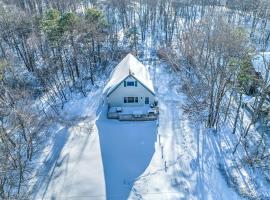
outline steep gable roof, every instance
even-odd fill
[[[106,91],[108,96],[124,79],[125,79],[129,76],[133,76],[136,79],[145,87],[151,92],[154,94],[154,91],[153,84],[150,78],[149,72],[145,66],[135,57],[131,54],[129,53],[115,68],[112,72],[110,81],[109,81],[104,90],[105,91]]]

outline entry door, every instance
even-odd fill
[[[145,97],[145,104],[149,104],[149,97]]]

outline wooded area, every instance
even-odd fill
[[[111,63],[118,60],[128,52],[133,52],[141,58],[147,38],[151,38],[154,50],[151,56],[165,60],[183,81],[182,89],[191,101],[184,108],[191,118],[204,122],[206,126],[218,134],[223,124],[233,123],[233,135],[239,130],[241,131],[232,153],[237,152],[240,145],[245,151],[244,159],[249,165],[259,168],[269,175],[270,168],[269,129],[262,130],[259,137],[254,137],[251,127],[257,123],[268,124],[270,101],[269,75],[270,62],[262,55],[266,73],[262,74],[255,71],[252,62],[255,53],[269,51],[270,33],[270,5],[268,0],[233,0],[228,2],[219,0],[55,0],[1,0],[0,5],[0,199],[28,199],[32,193],[28,189],[28,185],[32,178],[32,160],[39,151],[39,144],[45,141],[48,133],[46,126],[55,120],[55,116],[72,97],[72,93],[80,93],[85,96],[91,88],[96,86],[96,82],[111,70]],[[255,97],[251,115],[251,120],[247,125],[242,121],[245,110],[244,95]],[[50,113],[45,111],[48,107],[54,111]]]

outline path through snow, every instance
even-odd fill
[[[200,123],[191,123],[182,110],[182,106],[186,100],[183,94],[178,92],[181,85],[177,76],[172,73],[166,65],[161,64],[151,72],[154,77],[157,95],[159,100],[160,114],[159,118],[158,141],[160,137],[160,145],[158,142],[155,147],[155,152],[152,160],[145,172],[136,180],[129,199],[208,199],[221,199],[240,199],[233,189],[228,187],[218,168],[218,158],[214,135],[203,132]]]

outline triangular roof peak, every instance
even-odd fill
[[[149,72],[145,66],[134,56],[130,53],[116,66],[111,75],[111,78],[104,90],[106,90],[108,95],[125,79],[129,76],[131,75],[132,76],[139,81],[149,90],[154,94],[154,90],[152,82],[150,78]]]

